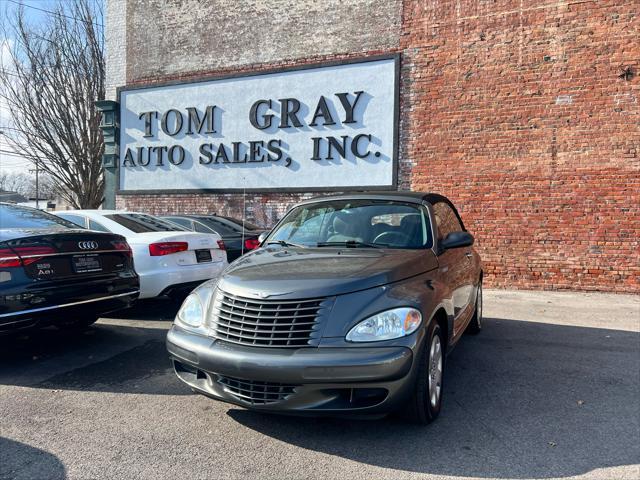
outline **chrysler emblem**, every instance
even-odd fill
[[[98,248],[98,242],[94,241],[80,241],[82,242],[78,242],[78,248],[82,250],[94,250]]]
[[[271,296],[279,296],[286,295],[292,293],[292,292],[275,293],[261,292],[256,292],[255,295],[260,297],[261,298],[265,299]]]

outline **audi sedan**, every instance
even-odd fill
[[[482,266],[471,234],[467,231],[454,205],[441,194],[405,192],[345,194],[309,200],[294,207],[262,240],[261,246],[230,265],[219,277],[200,286],[184,302],[167,337],[167,345],[177,376],[195,391],[215,399],[261,411],[319,415],[381,415],[399,410],[418,423],[429,423],[441,413],[446,358],[466,330],[476,334],[482,327]]]
[[[144,213],[115,210],[72,210],[56,212],[58,216],[85,228],[93,230],[111,232],[123,235],[131,246],[136,270],[140,279],[140,299],[167,296],[181,300],[196,286],[207,280],[216,277],[228,265],[224,242],[218,234],[192,232],[178,225]]]
[[[95,322],[101,315],[110,311],[128,307],[139,295],[139,282],[133,267],[131,250],[124,237],[109,233],[92,232],[80,229],[75,224],[36,209],[0,203],[0,334],[53,325],[63,328],[85,327]]]

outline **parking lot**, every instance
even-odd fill
[[[420,428],[396,419],[368,421],[299,418],[258,414],[192,394],[171,372],[164,345],[166,331],[178,306],[166,299],[138,303],[134,308],[101,320],[86,332],[73,335],[46,330],[21,339],[0,339],[0,478],[191,478],[391,478],[544,478],[567,477],[636,479],[640,477],[640,301],[639,297],[590,294],[485,291],[485,328],[478,337],[465,337],[448,359],[443,412],[435,424]]]

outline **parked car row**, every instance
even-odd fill
[[[0,204],[0,331],[52,324],[65,328],[88,325],[106,311],[127,306],[137,298],[189,291],[167,336],[167,348],[177,376],[195,391],[212,398],[256,410],[317,415],[381,415],[400,410],[417,423],[431,423],[441,412],[446,358],[465,332],[478,333],[482,327],[482,264],[473,246],[474,241],[452,203],[442,195],[410,192],[381,192],[333,196],[308,200],[292,208],[271,231],[265,232],[248,223],[210,215],[175,215],[159,218],[131,211],[82,210],[51,215],[37,210]],[[234,256],[251,251],[228,265],[224,243],[233,245]]]
[[[181,300],[199,284],[219,275],[228,265],[228,253],[224,239],[229,238],[232,260],[258,245],[257,238],[261,230],[247,222],[242,231],[242,222],[225,217],[206,216],[209,227],[205,232],[194,224],[186,226],[143,213],[115,210],[79,210],[50,213],[0,202],[0,333],[54,324],[60,327],[88,326],[102,314],[129,306],[135,300],[166,295]],[[238,245],[237,237],[245,242]]]
[[[227,258],[230,263],[245,253],[259,247],[259,237],[265,230],[246,221],[234,219],[230,217],[213,215],[170,215],[162,218],[182,226],[191,231],[206,233],[216,233],[222,236],[227,254]]]
[[[116,233],[125,237],[133,252],[135,267],[140,279],[140,298],[150,298],[162,295],[179,296],[185,292],[187,293],[200,283],[216,276],[227,266],[227,258],[224,250],[225,246],[220,235],[214,232],[202,233],[193,232],[175,224],[150,215],[127,211],[105,210],[56,211],[56,215],[83,227]]]

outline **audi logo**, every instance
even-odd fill
[[[98,248],[99,246],[98,242],[94,241],[80,241],[82,242],[78,242],[78,248],[82,250],[93,250]]]

